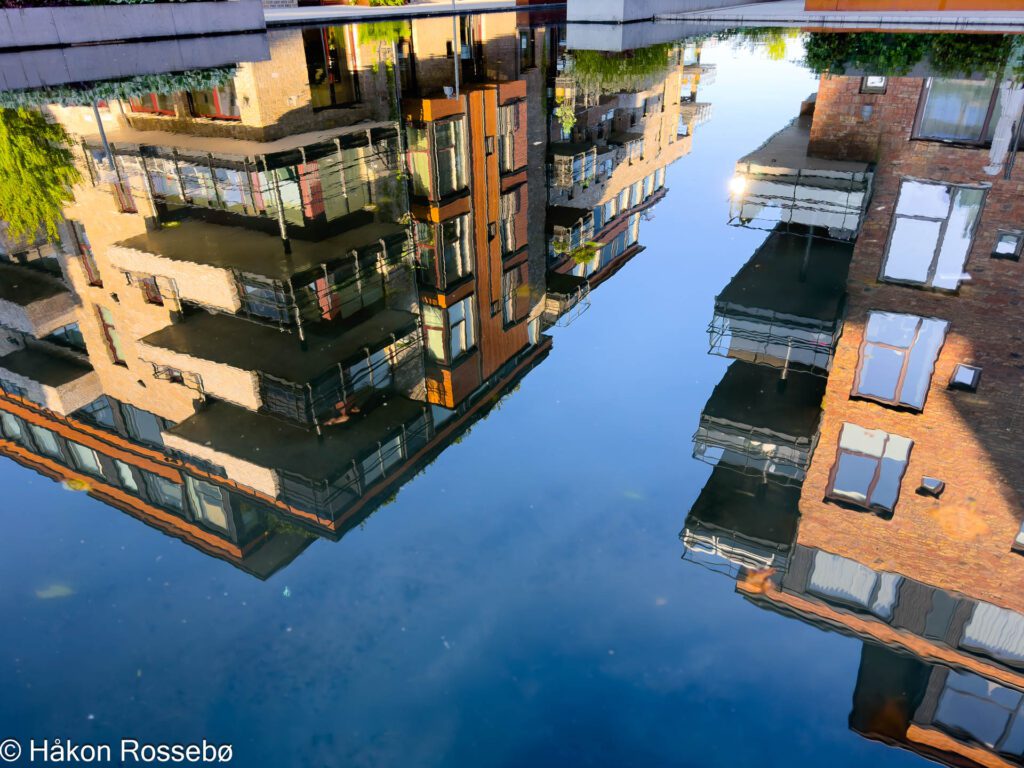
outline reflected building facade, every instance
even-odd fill
[[[205,90],[140,96],[93,109],[52,106],[48,111],[72,134],[83,179],[66,211],[61,243],[9,243],[0,266],[0,323],[6,331],[0,355],[0,453],[264,579],[286,565],[318,537],[338,539],[397,493],[401,486],[499,402],[551,349],[548,282],[553,273],[549,137],[554,115],[546,96],[563,37],[558,25],[531,25],[525,15],[504,13],[388,24],[271,32],[269,60],[240,64]],[[679,153],[637,170],[639,197],[611,217],[599,236],[612,242],[629,227],[635,253],[638,213],[664,196],[664,168]],[[679,54],[673,48],[649,88],[678,92]],[[594,197],[588,215],[606,202]]]
[[[1019,106],[1013,86],[1000,79],[823,76],[816,98],[804,104],[797,120],[739,163],[731,192],[732,222],[771,230],[765,243],[718,298],[711,328],[712,351],[738,360],[730,365],[769,366],[783,389],[795,370],[824,376],[822,396],[786,406],[791,419],[805,408],[817,408],[816,445],[796,493],[782,498],[770,475],[756,488],[748,476],[724,481],[720,464],[687,518],[682,536],[688,557],[726,565],[740,594],[762,607],[864,640],[850,721],[853,731],[950,765],[1009,765],[1024,762],[1024,726],[1018,718],[1024,685],[1024,605],[1016,588],[1024,571],[1020,550],[1022,457],[1012,430],[1019,410],[1019,256],[1022,242],[1020,182],[997,123]],[[755,269],[775,282],[763,286],[746,275]],[[739,406],[729,412],[739,422],[747,416]]]

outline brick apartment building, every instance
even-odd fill
[[[835,76],[822,78],[815,102],[803,111],[804,151],[792,151],[774,167],[744,159],[737,172],[755,174],[736,184],[740,209],[758,194],[757,208],[774,196],[781,214],[767,244],[796,233],[806,237],[808,260],[796,269],[778,245],[758,258],[792,281],[784,322],[754,334],[752,318],[780,310],[739,275],[719,299],[728,321],[742,312],[745,334],[738,344],[727,324],[724,341],[711,340],[726,355],[788,371],[789,349],[803,350],[802,366],[828,373],[814,451],[796,498],[773,488],[745,488],[743,479],[725,486],[717,470],[687,520],[683,542],[727,557],[739,566],[737,591],[756,604],[866,641],[850,724],[859,733],[952,765],[1019,765],[1024,754],[1018,715],[1024,688],[1024,602],[1017,587],[1024,572],[1021,500],[1024,455],[1014,436],[1020,413],[1021,249],[1024,240],[1024,176],[1000,136],[1019,101],[1013,87],[994,80]],[[852,241],[838,337],[819,332],[820,355],[808,357],[808,312],[799,295],[822,248],[823,238]],[[828,163],[864,163],[865,187],[848,183],[857,169]],[[742,493],[765,504],[736,503]]]

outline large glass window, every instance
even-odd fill
[[[999,91],[997,82],[993,79],[980,80],[929,78],[926,82],[923,94],[923,102],[915,136],[921,138],[978,143],[991,141],[995,123],[998,118]]]
[[[503,324],[508,325],[517,322],[525,317],[529,306],[529,288],[526,284],[527,264],[524,263],[504,272],[502,276],[502,294]]]
[[[949,670],[940,695],[933,722],[947,732],[962,739],[963,735],[999,753],[1020,757],[1024,752],[1024,717],[1021,713],[1022,697],[1020,692],[996,684],[972,673]]]
[[[870,311],[852,394],[919,410],[923,408],[938,353],[944,339],[948,325],[946,321],[933,318],[923,318],[913,315]]]
[[[505,173],[513,171],[517,168],[515,153],[515,136],[520,127],[520,102],[499,107],[498,112],[498,131],[499,167],[501,172]]]
[[[443,197],[465,187],[467,183],[465,163],[464,130],[463,119],[457,119],[435,124],[434,129],[435,152],[438,186],[437,191],[439,196]]]
[[[153,501],[159,506],[179,512],[183,510],[182,486],[162,476],[142,469],[147,487]]]
[[[347,35],[352,33],[349,26],[337,26],[302,30],[312,107],[317,109],[349,105],[360,100],[358,80],[350,65]]]
[[[844,423],[841,431],[836,462],[833,467],[827,494],[829,498],[848,503],[870,510],[891,513],[898,498],[902,478],[908,461],[912,443],[910,439],[878,430],[871,430],[849,423]]]
[[[887,572],[877,572],[856,561],[817,549],[814,555],[813,567],[807,585],[807,591],[831,601],[839,601],[868,611],[886,620],[891,619],[902,578],[896,574]]]
[[[225,495],[219,486],[185,475],[185,483],[191,506],[198,520],[210,526],[224,531],[228,530],[228,513]]]
[[[112,313],[106,308],[100,307],[98,310],[101,327],[109,353],[114,363],[120,365],[127,365],[121,338],[117,329],[114,324]]]
[[[904,179],[901,185],[881,277],[885,280],[915,284],[950,290],[958,288],[964,276],[964,266],[973,240],[975,227],[984,199],[983,189]]]
[[[51,430],[33,424],[29,424],[28,428],[37,449],[42,454],[50,456],[54,458],[63,459],[63,457],[57,437]]]
[[[75,467],[84,472],[97,476],[102,476],[102,471],[98,456],[94,450],[73,441],[68,441],[67,446]]]
[[[408,162],[414,194],[435,199],[439,199],[465,188],[468,183],[465,154],[464,121],[462,117],[421,126],[411,125],[407,127]]]
[[[466,214],[455,219],[443,223],[440,228],[441,232],[441,244],[443,251],[443,266],[442,285],[453,284],[465,276],[472,273],[473,268],[470,236],[471,230],[469,215]]]
[[[25,440],[24,433],[24,423],[17,417],[5,412],[0,412],[0,432],[8,439],[23,445]]]
[[[255,316],[283,323],[290,323],[292,319],[288,308],[288,300],[281,282],[269,280],[253,275],[241,275],[239,280],[243,310]]]
[[[472,300],[472,295],[448,308],[449,337],[449,358],[452,362],[473,347],[475,343],[475,335]]]

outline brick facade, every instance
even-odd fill
[[[1024,596],[1018,587],[1024,572],[1024,557],[1010,550],[1022,522],[1021,499],[1024,488],[1024,458],[1016,432],[1023,419],[1021,382],[1024,299],[1023,264],[990,258],[999,229],[1019,229],[1024,222],[1024,170],[1018,166],[1008,180],[983,173],[989,151],[910,138],[924,81],[920,78],[891,78],[885,95],[860,94],[860,77],[823,78],[812,127],[812,152],[823,156],[876,161],[873,197],[851,261],[847,317],[826,391],[820,440],[801,494],[799,542],[858,560],[875,569],[899,572],[923,582],[1024,612]],[[958,184],[990,184],[964,271],[971,276],[954,295],[879,281],[879,276],[901,180],[907,177]],[[915,414],[851,397],[868,310],[884,310],[945,319],[950,323],[944,346],[940,350],[923,411]],[[886,520],[824,501],[843,421],[900,435],[915,441],[892,520]],[[980,366],[983,372],[978,393],[948,390],[947,384],[957,362]],[[947,486],[940,500],[915,494],[924,474],[944,480]]]

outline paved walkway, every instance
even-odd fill
[[[724,22],[755,26],[786,26],[871,29],[893,28],[922,30],[926,29],[983,28],[987,31],[1008,31],[1019,32],[1024,30],[1024,11],[919,11],[889,12],[805,11],[803,0],[777,0],[773,1],[674,14],[658,14],[658,20]]]
[[[457,13],[472,13],[519,10],[549,9],[553,7],[564,7],[564,2],[556,2],[543,6],[532,5],[528,6],[517,5],[516,0],[469,0],[443,1],[432,0],[400,6],[348,6],[344,5],[314,6],[280,9],[266,8],[265,14],[268,27],[286,25],[337,21],[350,22],[451,14],[453,10]]]

